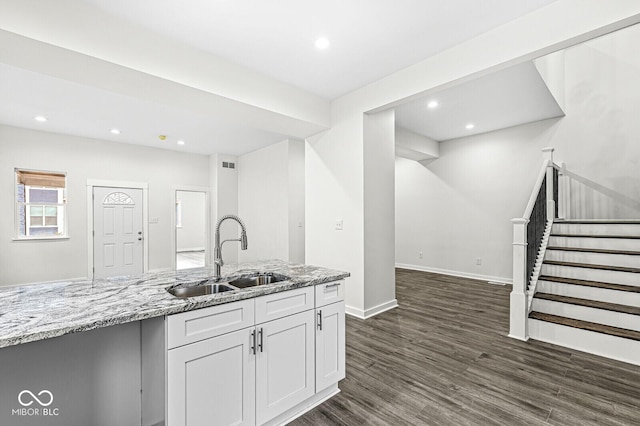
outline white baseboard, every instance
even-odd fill
[[[418,265],[395,263],[397,268],[407,269],[419,271],[436,273],[446,275],[480,280],[485,281],[491,284],[504,285],[512,285],[512,278],[497,277],[471,273],[441,269]]]
[[[394,308],[398,306],[396,298],[392,300],[368,309],[364,310],[356,308],[349,306],[345,306],[345,314],[361,319],[367,319],[386,311]]]
[[[179,253],[186,252],[192,252],[205,251],[205,248],[203,247],[197,247],[193,248],[181,248],[177,249],[178,254]]]

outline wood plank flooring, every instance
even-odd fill
[[[347,317],[347,378],[340,382],[341,393],[289,424],[296,426],[349,425],[359,426],[387,425],[640,425],[640,368],[635,366],[536,341],[523,342],[507,337],[509,317],[509,286],[494,285],[479,281],[398,269],[396,287],[399,307],[365,321]]]

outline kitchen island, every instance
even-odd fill
[[[322,310],[314,304],[319,291],[326,286],[328,291],[338,283],[342,300],[344,296],[343,280],[350,274],[323,268],[277,261],[267,261],[223,268],[223,278],[235,278],[264,273],[280,274],[289,278],[280,282],[191,298],[177,298],[166,291],[170,287],[198,285],[211,279],[212,270],[208,268],[88,281],[73,281],[0,288],[0,357],[0,373],[3,378],[0,388],[0,424],[67,424],[141,424],[145,425],[167,424],[166,414],[172,401],[167,396],[171,373],[168,363],[169,355],[187,347],[187,343],[203,345],[201,341],[214,339],[241,330],[230,328],[169,347],[168,323],[185,315],[242,304],[252,312],[257,303],[284,292],[288,295],[304,294],[311,303],[304,308],[308,318],[313,317],[311,328],[307,327],[303,333],[321,332]],[[242,323],[241,328],[247,330],[243,345],[258,359],[255,347],[259,342],[252,337],[267,330],[263,323],[277,324],[272,317],[262,323],[254,321]],[[254,417],[247,417],[242,424],[266,424]],[[216,315],[205,316],[203,321],[190,321],[200,327]],[[305,403],[296,408],[285,415],[290,416],[305,408]],[[26,411],[35,407],[41,408],[37,416]],[[337,382],[330,392],[324,392],[326,398],[337,391]],[[303,312],[285,313],[288,320]],[[312,398],[307,404],[320,402],[322,398]],[[279,415],[270,415],[277,425]],[[318,336],[310,347],[316,347]]]

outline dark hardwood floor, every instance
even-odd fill
[[[509,287],[472,280],[398,269],[396,287],[399,307],[365,321],[347,317],[347,377],[340,383],[341,393],[290,424],[295,426],[346,425],[362,426],[377,425],[627,425],[640,425],[640,367],[635,366],[536,341],[523,342],[507,337],[509,318]]]

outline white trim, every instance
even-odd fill
[[[398,306],[397,300],[395,299],[389,301],[371,308],[364,310],[356,308],[349,306],[345,306],[345,312],[346,314],[357,318],[366,320],[374,316],[394,308]]]
[[[148,183],[144,182],[114,181],[97,179],[87,179],[86,189],[87,187],[87,244],[88,262],[87,277],[92,280],[94,276],[93,226],[93,187],[99,187],[141,189],[143,192],[143,249],[143,273],[148,272],[149,266],[149,253],[148,196]]]
[[[529,337],[523,338],[519,336],[510,334],[508,334],[508,337],[522,341],[527,342],[529,339]]]
[[[338,383],[336,383],[320,391],[301,403],[270,420],[263,424],[265,426],[285,425],[328,400],[339,393]]]
[[[194,247],[192,248],[186,248],[178,249],[177,248],[176,253],[191,252],[206,251],[206,248],[204,247]]]
[[[210,187],[198,186],[174,185],[171,189],[172,193],[171,224],[171,234],[170,243],[172,256],[171,257],[171,270],[176,270],[177,239],[176,232],[176,209],[175,207],[177,202],[176,191],[201,192],[205,194],[205,266],[209,266],[212,264],[211,259],[211,222]]]
[[[442,269],[424,266],[398,263],[395,264],[396,268],[406,269],[419,271],[436,273],[446,275],[480,280],[485,281],[491,284],[502,285],[512,285],[512,279],[501,277],[497,277],[485,275],[456,271]]]
[[[68,236],[40,236],[42,237],[36,236],[30,236],[26,237],[17,238],[19,237],[13,237],[12,240],[13,242],[32,241],[49,241],[64,240],[68,240],[71,238]]]
[[[635,365],[640,367],[640,360],[637,356],[640,351],[640,341],[633,340],[611,335],[577,328],[530,318],[528,319],[529,327],[529,332],[531,339],[546,342],[551,344],[569,348],[576,350]]]

